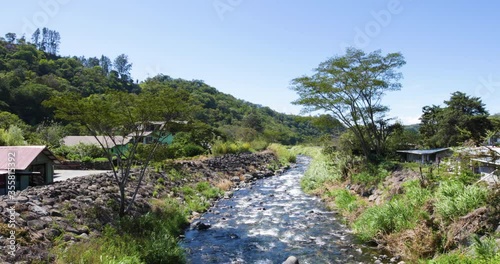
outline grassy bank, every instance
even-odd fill
[[[500,238],[493,230],[498,225],[499,213],[499,194],[498,187],[495,192],[482,184],[476,183],[478,176],[466,170],[458,171],[448,167],[433,168],[427,167],[421,172],[419,167],[405,165],[388,162],[382,163],[376,166],[363,164],[347,157],[342,157],[335,153],[326,153],[316,147],[294,147],[293,152],[311,156],[313,160],[301,183],[303,188],[307,192],[321,196],[329,206],[342,213],[346,222],[360,239],[367,242],[373,241],[403,258],[410,263],[500,263],[500,249],[495,240]],[[368,199],[372,193],[377,193],[377,199]],[[491,220],[493,225],[486,223]],[[391,171],[398,168],[396,172]]]

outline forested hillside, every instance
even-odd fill
[[[119,91],[131,93],[140,93],[145,89],[153,89],[160,87],[167,87],[189,93],[193,110],[189,120],[191,130],[187,140],[197,136],[208,137],[212,140],[251,141],[258,139],[268,142],[277,142],[288,144],[320,139],[322,135],[331,134],[342,127],[330,126],[321,126],[322,121],[329,116],[319,118],[288,115],[279,113],[269,108],[244,101],[223,93],[199,80],[187,80],[172,78],[166,75],[159,75],[140,82],[134,81],[130,73],[132,64],[124,53],[113,60],[104,55],[97,57],[87,57],[79,56],[65,57],[57,55],[61,38],[58,32],[44,28],[35,32],[29,41],[24,38],[17,38],[15,34],[9,33],[0,39],[0,124],[4,134],[3,144],[21,144],[24,138],[24,143],[58,145],[56,141],[65,135],[80,135],[88,133],[86,130],[73,124],[54,119],[54,109],[43,102],[53,97],[68,95],[67,99],[73,96],[86,97],[111,91]]]

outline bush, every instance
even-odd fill
[[[202,147],[198,145],[192,144],[188,144],[183,147],[183,152],[184,156],[189,157],[191,157],[201,155],[206,153],[206,150]]]
[[[375,186],[377,185],[385,179],[390,174],[383,166],[378,166],[370,164],[368,164],[362,171],[357,173],[353,174],[351,180],[352,178],[353,183],[364,184],[370,186]]]
[[[74,146],[68,146],[62,145],[59,147],[52,149],[53,153],[57,156],[69,160],[84,161],[91,161],[98,158],[103,158],[104,154],[102,149],[100,146],[92,144],[85,144],[81,143]]]

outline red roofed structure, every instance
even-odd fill
[[[35,186],[48,184],[53,182],[53,178],[54,172],[53,165],[59,163],[58,159],[55,156],[46,146],[0,146],[0,195],[7,194],[8,189],[17,191],[22,190],[30,186]],[[14,184],[8,184],[8,175],[15,175],[15,184],[15,188],[12,187]]]

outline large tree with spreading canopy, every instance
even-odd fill
[[[402,74],[396,70],[406,63],[401,53],[390,53],[384,56],[378,51],[367,53],[361,50],[353,48],[347,48],[345,55],[334,57],[320,64],[312,76],[303,76],[292,80],[292,89],[297,92],[300,98],[292,103],[304,106],[303,112],[325,111],[330,113],[352,131],[360,143],[362,151],[366,158],[382,155],[385,149],[385,144],[388,134],[388,120],[385,115],[389,108],[380,102],[386,92],[400,90],[401,85],[398,81],[402,78]]]

